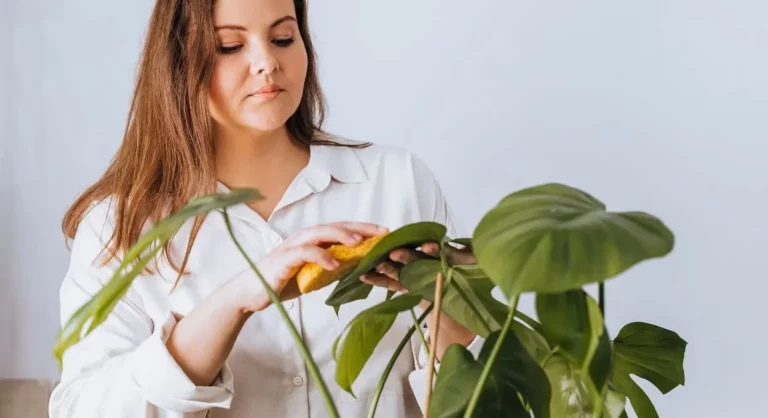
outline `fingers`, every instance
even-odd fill
[[[384,233],[387,229],[371,223],[363,223],[346,222],[342,223],[319,225],[299,231],[296,235],[289,240],[288,245],[302,245],[307,244],[314,245],[318,245],[326,243],[340,243],[347,246],[357,246],[364,238]]]
[[[312,262],[316,263],[326,270],[334,270],[340,266],[339,262],[331,256],[329,252],[317,246],[307,244],[302,246],[294,247],[284,253],[284,258],[283,263],[291,268],[299,267],[303,264]]]
[[[438,243],[434,242],[428,242],[423,244],[421,248],[422,252],[432,257],[439,258],[440,254],[440,247]]]
[[[434,242],[429,242],[422,244],[420,252],[406,248],[400,248],[390,253],[392,260],[403,263],[407,263],[419,258],[426,258],[421,254],[435,258],[440,258],[440,247],[438,243]],[[472,264],[477,261],[469,249],[459,249],[449,245],[446,248],[446,256],[451,264]]]
[[[407,293],[407,289],[406,289],[397,281],[383,274],[371,272],[361,276],[360,280],[366,283],[374,286],[381,287],[393,292],[403,293]]]
[[[370,237],[378,235],[390,231],[386,227],[371,223],[355,222],[340,222],[342,223],[332,224],[340,227],[362,235]]]
[[[376,266],[376,271],[389,277],[395,280],[399,280],[400,266],[392,262],[382,262]]]
[[[467,264],[472,264],[476,263],[476,259],[472,253],[469,249],[458,249],[452,246],[448,246],[446,252],[446,256],[449,260],[451,264],[458,264],[462,265]]]
[[[322,225],[303,230],[298,233],[287,242],[287,245],[295,246],[306,245],[319,245],[325,243],[340,243],[349,246],[355,246],[363,240],[363,236],[350,230],[330,225]]]
[[[400,248],[393,250],[390,254],[390,259],[394,261],[399,263],[406,264],[416,260],[426,258],[421,252],[408,248]]]

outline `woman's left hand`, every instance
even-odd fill
[[[381,263],[372,271],[362,276],[360,281],[398,293],[407,293],[407,289],[398,281],[400,271],[404,265],[416,260],[427,258],[440,259],[440,248],[437,242],[429,242],[421,245],[421,251],[408,248],[399,248],[390,252],[390,260]],[[475,334],[443,313],[440,319],[440,330],[438,336],[436,355],[438,359],[442,358],[442,354],[451,344],[456,343],[466,346],[475,338]],[[446,252],[449,264],[472,264],[477,261],[470,250],[449,247]],[[429,329],[435,321],[433,313],[426,321]],[[425,308],[432,303],[423,299],[420,307]]]
[[[440,258],[440,248],[438,243],[432,242],[428,242],[423,244],[420,251],[409,248],[398,248],[389,253],[390,259],[377,265],[374,270],[362,276],[361,280],[366,283],[398,293],[407,293],[407,289],[399,282],[399,275],[400,271],[404,265],[416,260],[428,258],[436,259]],[[469,249],[457,249],[453,247],[449,247],[445,253],[450,265],[459,264],[472,264],[477,261]]]

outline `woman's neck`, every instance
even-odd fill
[[[276,131],[259,135],[248,133],[221,132],[216,135],[216,167],[218,180],[231,188],[250,187],[261,189],[274,189],[275,186],[286,183],[286,187],[301,170],[308,164],[310,154],[308,148],[292,141],[286,129],[282,128]]]
[[[308,165],[310,156],[309,148],[291,140],[287,130],[283,129],[263,135],[229,133],[216,135],[216,166],[218,180],[229,188],[255,188],[265,197],[261,200],[247,204],[265,220],[269,219],[288,188],[302,169]]]

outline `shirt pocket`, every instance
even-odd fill
[[[376,347],[351,386],[354,396],[337,385],[339,393],[339,398],[342,403],[361,402],[368,402],[375,394],[381,377],[397,347],[405,336],[412,324],[411,316],[407,311],[399,314],[395,321]],[[382,396],[399,396],[412,393],[408,380],[408,376],[414,369],[413,349],[409,340],[404,347],[391,370],[382,391]],[[338,316],[338,320],[335,329],[337,338],[343,334],[347,326],[359,313],[383,301],[386,291],[377,288],[373,290],[366,300],[352,302],[341,306]],[[339,342],[338,350],[340,354],[346,333]]]

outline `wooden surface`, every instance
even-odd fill
[[[0,418],[43,418],[48,417],[47,407],[51,389],[51,383],[46,380],[0,380]]]

